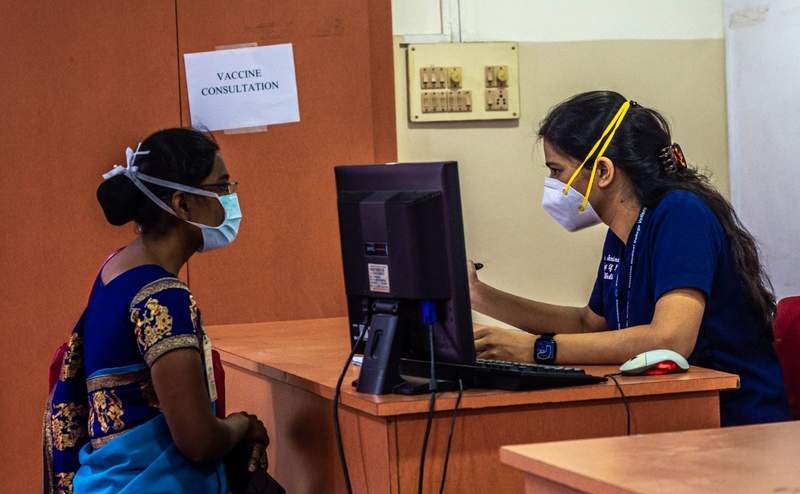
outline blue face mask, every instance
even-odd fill
[[[225,214],[225,218],[221,225],[214,227],[195,223],[191,223],[201,228],[203,241],[203,245],[198,252],[204,252],[223,247],[233,242],[237,236],[242,217],[237,194],[234,193],[217,197],[224,210]]]
[[[237,194],[233,193],[221,196],[209,191],[149,176],[142,173],[133,165],[136,156],[149,154],[149,151],[143,151],[139,149],[140,144],[135,152],[128,147],[126,151],[127,167],[117,165],[110,171],[102,176],[106,180],[119,174],[124,174],[153,202],[168,213],[178,217],[174,210],[141,182],[147,182],[164,187],[197,195],[216,198],[223,208],[225,216],[221,224],[217,226],[211,226],[186,220],[182,220],[201,229],[203,244],[197,252],[205,252],[226,246],[233,242],[237,236],[242,217]]]

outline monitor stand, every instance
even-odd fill
[[[385,303],[380,305],[388,307],[375,307],[381,309],[388,309],[373,314],[368,329],[368,340],[365,346],[362,364],[357,386],[358,392],[372,394],[387,394],[392,392],[395,387],[403,382],[399,372],[400,345],[396,343],[399,324],[398,308],[399,304],[391,304]]]
[[[404,379],[399,373],[401,349],[401,339],[399,334],[402,330],[400,323],[400,302],[392,301],[380,301],[374,303],[370,323],[367,329],[368,335],[359,377],[353,384],[358,392],[372,394],[385,394],[394,393],[408,395],[430,393],[429,379],[421,378]],[[437,379],[436,391],[457,390],[458,386],[457,382]]]

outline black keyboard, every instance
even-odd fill
[[[466,388],[483,388],[513,390],[532,390],[553,388],[604,382],[606,378],[587,374],[583,369],[570,367],[523,363],[506,361],[478,359],[475,364],[436,363],[436,380],[455,381],[461,380]],[[400,374],[408,376],[430,378],[430,361],[400,359]]]

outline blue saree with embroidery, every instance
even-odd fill
[[[210,343],[203,330],[197,306],[187,286],[158,265],[142,265],[125,272],[105,284],[98,274],[87,307],[74,329],[66,348],[57,381],[48,400],[44,420],[44,492],[48,494],[103,494],[162,493],[223,494],[228,491],[222,462],[194,463],[183,456],[173,442],[150,378],[150,367],[162,356],[174,350],[187,348],[199,350],[206,364],[203,377],[209,388],[209,406],[213,407],[216,398],[213,373],[210,369]]]

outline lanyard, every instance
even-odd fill
[[[636,228],[633,239],[628,270],[628,281],[626,301],[625,327],[629,327],[630,315],[630,303],[632,291],[632,286],[633,270],[637,244],[643,222],[647,209],[645,206],[640,213],[636,224]],[[622,329],[622,322],[620,317],[619,298],[619,279],[621,270],[617,270],[617,273],[615,277],[614,290],[617,324],[617,329]]]

